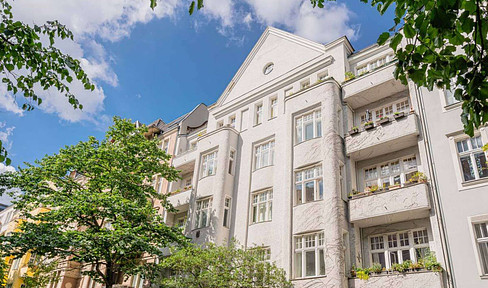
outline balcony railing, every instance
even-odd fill
[[[349,279],[349,287],[360,288],[391,288],[389,287],[402,288],[427,287],[432,288],[443,288],[442,272],[433,272],[423,270],[425,271],[400,273],[396,272],[387,274],[373,275],[372,274],[368,280],[362,280],[357,278]]]
[[[390,118],[385,118],[375,123],[365,123],[363,127],[351,130],[346,138],[346,154],[356,161],[365,159],[407,148],[416,144],[419,132],[417,116],[414,112],[407,114],[399,114]]]
[[[175,208],[188,204],[189,204],[192,188],[191,184],[190,186],[187,186],[182,189],[178,189],[174,191],[169,193],[168,200]]]
[[[428,187],[427,183],[418,183],[395,189],[391,189],[387,191],[363,193],[355,196],[349,201],[350,221],[360,227],[367,227],[417,219],[427,217],[430,209],[430,203],[428,193]]]

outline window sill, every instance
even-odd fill
[[[312,203],[321,202],[319,201],[324,201],[324,199],[318,199],[320,200],[316,200],[308,202],[296,204],[293,206],[296,207]]]
[[[444,110],[446,111],[450,111],[460,107],[462,106],[463,102],[458,102],[456,103],[455,103],[444,106]]]
[[[327,277],[327,275],[321,275],[317,276],[308,276],[297,278],[292,279],[292,281],[305,280],[307,280],[314,279]]]
[[[295,147],[299,145],[315,139],[321,138],[323,136],[320,136],[316,137],[306,140],[303,141],[298,143],[295,143],[294,146]]]
[[[253,128],[258,126],[262,124],[262,121],[261,123],[257,123],[253,125]]]
[[[255,168],[253,171],[253,173],[257,171],[261,170],[265,168],[274,166],[274,164],[272,164],[258,168]]]
[[[463,187],[463,188],[459,190],[464,190],[478,187],[479,186],[483,186],[488,185],[488,177],[485,177],[483,178],[472,180],[462,182],[461,184]],[[487,276],[488,278],[488,275]]]
[[[207,175],[200,178],[199,180],[200,180],[214,176],[216,175],[214,174],[210,174],[212,175]]]
[[[252,226],[265,223],[269,223],[272,222],[272,218],[271,220],[267,220],[253,223],[250,223],[249,226]]]
[[[488,275],[480,275],[480,279],[484,280],[488,280]]]

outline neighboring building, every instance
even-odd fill
[[[8,206],[8,205],[0,203],[0,211],[1,211],[5,210]]]

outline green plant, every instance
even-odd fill
[[[405,112],[397,112],[399,111],[395,112],[394,111],[394,115],[399,115]]]
[[[353,130],[357,130],[360,128],[358,126],[354,126],[350,129]]]
[[[367,121],[369,122],[366,122],[362,125],[366,126],[374,124],[373,123],[373,121]]]
[[[404,270],[412,269],[411,268],[411,267],[413,263],[411,260],[408,260],[404,261],[401,265],[403,266]]]
[[[383,268],[381,264],[379,263],[373,263],[372,268],[371,266],[371,271],[375,273],[380,274],[383,270]]]
[[[378,185],[374,185],[370,186],[369,190],[370,192],[374,192],[378,191],[379,188]]]
[[[444,270],[443,269],[441,265],[437,260],[434,253],[433,252],[429,252],[423,259],[424,267],[428,270],[436,272],[440,272]]]
[[[391,266],[391,267],[393,271],[396,271],[401,273],[404,272],[405,269],[404,268],[402,264],[400,264],[396,263]]]
[[[413,174],[409,180],[409,182],[413,183],[416,182],[420,183],[422,182],[426,182],[427,180],[427,178],[424,173],[420,172],[416,172],[414,175]]]
[[[371,272],[369,268],[363,268],[365,269],[357,268],[356,271],[356,277],[362,280],[368,280],[370,278],[369,276]]]
[[[351,80],[357,77],[355,75],[353,72],[348,71],[346,72],[345,73],[345,81]]]

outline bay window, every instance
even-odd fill
[[[320,109],[315,111],[296,117],[295,122],[296,142],[298,143],[322,136],[321,113]]]
[[[406,157],[393,160],[372,166],[364,169],[364,180],[363,184],[365,190],[370,190],[374,187],[378,187],[378,189],[383,189],[387,190],[390,188],[404,186],[407,182],[408,184],[410,179],[418,170],[416,155]]]
[[[213,152],[209,153],[202,156],[202,160],[201,175],[202,178],[208,176],[215,175],[217,162],[217,150]]]
[[[305,234],[306,235],[295,236],[294,265],[294,277],[299,278],[325,275],[325,245],[324,232],[319,233]]]
[[[479,260],[481,265],[481,269],[482,275],[488,275],[488,222],[484,222],[486,223],[482,223],[474,224],[476,240],[479,256]]]
[[[296,205],[315,201],[324,199],[323,198],[324,189],[323,185],[322,168],[320,165],[314,167],[302,170],[295,173],[295,201]]]
[[[270,140],[270,141],[260,144],[255,147],[255,155],[254,159],[255,163],[255,169],[257,169],[268,166],[273,165],[274,159],[274,144],[275,144],[274,140]]]
[[[370,239],[370,256],[371,264],[376,263],[380,264],[382,267],[389,268],[394,264],[399,264],[409,260],[413,262],[417,262],[422,259],[430,253],[428,233],[426,229],[421,229],[417,230],[397,232],[388,234],[371,236]]]
[[[195,220],[195,229],[203,228],[209,226],[210,224],[210,220],[212,204],[212,198],[208,198],[196,201]]]
[[[252,194],[252,224],[256,223],[268,221],[272,221],[272,190],[265,190],[267,191],[257,192]]]
[[[482,148],[483,144],[480,136],[474,136],[476,137],[461,140],[456,142],[457,149],[459,162],[461,167],[461,171],[464,181],[476,180],[477,179],[484,178],[488,176],[488,169],[486,161],[486,155]]]

